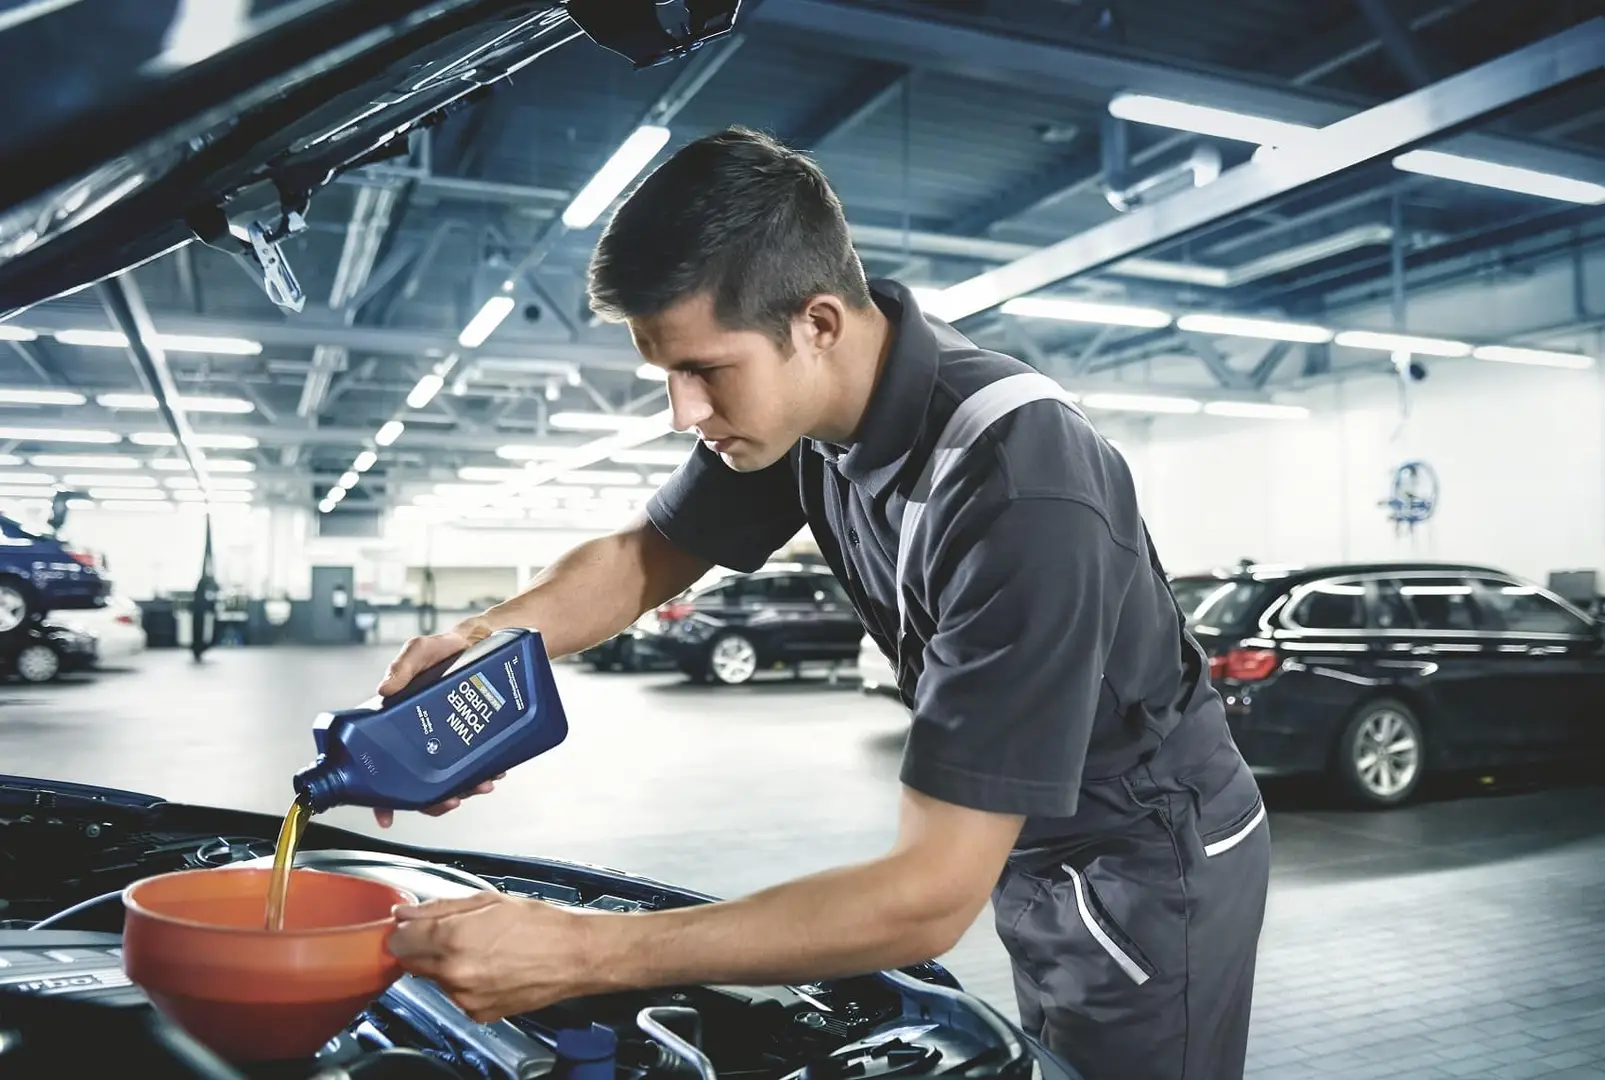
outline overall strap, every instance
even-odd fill
[[[960,402],[931,451],[902,514],[896,564],[896,578],[899,610],[898,631],[899,656],[907,627],[906,577],[912,541],[931,496],[967,449],[994,423],[1017,408],[1035,401],[1049,399],[1058,400],[1078,413],[1068,392],[1054,380],[1039,372],[1026,372],[999,379],[974,392]]]

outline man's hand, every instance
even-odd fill
[[[574,913],[537,900],[512,897],[496,892],[485,892],[469,898],[434,901],[396,909],[398,924],[389,939],[388,948],[409,973],[434,980],[473,1020],[483,1023],[605,989],[591,976],[596,967],[587,957],[585,923],[605,916]]]
[[[434,665],[458,655],[486,636],[485,630],[471,621],[440,634],[410,639],[389,666],[376,692],[383,697],[393,696],[401,691],[419,674]],[[422,811],[429,816],[438,816],[458,807],[464,798],[492,792],[494,781],[488,781]],[[387,809],[375,809],[374,818],[381,828],[388,828],[393,824],[394,812]]]

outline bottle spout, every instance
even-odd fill
[[[323,813],[333,806],[339,791],[337,770],[329,765],[325,756],[321,754],[312,763],[294,774],[293,783],[297,799],[305,803],[316,813]]]

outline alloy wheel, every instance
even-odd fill
[[[713,647],[710,657],[710,664],[716,677],[722,682],[728,684],[744,683],[752,678],[757,669],[757,658],[754,646],[746,639],[738,635],[732,635],[720,639]]]
[[[18,589],[8,584],[0,584],[0,633],[8,633],[22,624],[27,614],[27,601]]]
[[[55,652],[46,645],[33,645],[21,650],[15,661],[18,674],[28,682],[47,682],[54,678],[59,670],[60,662]]]
[[[1403,715],[1394,709],[1381,709],[1370,714],[1362,721],[1354,742],[1354,766],[1358,780],[1370,794],[1382,799],[1393,799],[1413,783],[1420,766],[1420,749],[1411,722]]]

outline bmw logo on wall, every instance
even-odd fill
[[[1389,497],[1381,504],[1387,509],[1389,518],[1395,525],[1412,528],[1431,519],[1435,511],[1439,497],[1439,481],[1431,465],[1423,461],[1409,461],[1398,466],[1393,472]]]

